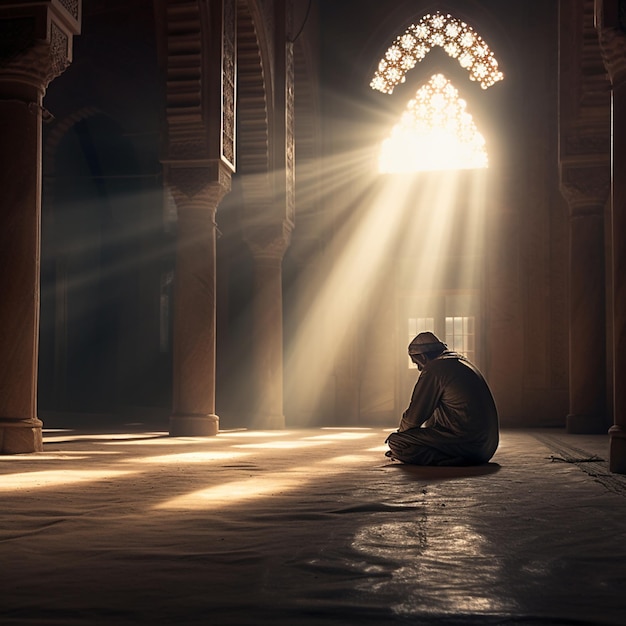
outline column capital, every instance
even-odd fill
[[[571,217],[590,214],[602,216],[611,190],[611,178],[610,163],[603,158],[599,158],[595,163],[571,161],[567,163],[561,163],[560,190],[568,204]]]
[[[602,28],[598,30],[603,59],[612,84],[614,86],[620,85],[626,82],[626,35],[617,29],[613,28]]]
[[[268,262],[275,261],[281,263],[285,253],[289,246],[291,239],[291,229],[287,223],[280,225],[271,225],[259,226],[252,228],[244,228],[244,239],[256,261],[264,261]]]
[[[223,198],[231,189],[231,171],[224,163],[218,160],[199,160],[197,161],[165,161],[165,179],[171,190],[179,210],[187,208],[211,209],[215,210]]]
[[[82,0],[51,0],[25,3],[12,1],[0,0],[0,82],[21,83],[36,88],[42,97],[51,81],[67,69],[72,59],[73,36],[80,33],[80,21]]]
[[[590,1],[568,2],[561,0],[560,7],[559,49],[559,144],[560,191],[569,205],[570,216],[602,214],[610,193],[611,185],[611,86],[607,74],[592,13],[582,10],[582,4],[588,5]]]

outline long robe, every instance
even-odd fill
[[[496,405],[488,385],[480,371],[468,360],[457,352],[445,351],[437,358],[427,363],[420,375],[414,388],[409,406],[403,415],[397,433],[392,433],[387,440],[390,448],[390,456],[404,462],[422,465],[460,465],[485,463],[494,455],[499,442],[499,423]]]

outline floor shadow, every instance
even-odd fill
[[[387,468],[396,469],[412,479],[417,480],[440,481],[454,479],[484,476],[496,473],[502,467],[497,463],[490,462],[479,466],[449,466],[441,467],[412,465],[400,463],[392,463],[386,466]]]

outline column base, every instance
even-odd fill
[[[589,415],[571,414],[566,416],[566,432],[572,434],[606,434],[608,426],[604,417],[597,415]]]
[[[614,425],[609,430],[610,441],[609,462],[609,471],[621,474],[626,474],[626,429],[618,425]]]
[[[205,415],[174,415],[170,417],[170,422],[169,435],[175,437],[199,437],[214,436],[218,434],[219,428],[219,416],[212,414]]]
[[[43,423],[37,418],[21,420],[0,419],[0,454],[16,454],[40,452],[43,451],[42,429]]]

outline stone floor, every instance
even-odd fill
[[[385,429],[335,429],[222,432],[212,439],[170,438],[165,432],[145,432],[140,425],[130,425],[121,432],[46,431],[43,453],[0,457],[0,621],[2,625],[200,624],[204,625],[521,624],[626,625],[626,477],[608,473],[608,436],[568,435],[559,430],[505,431],[493,462],[478,468],[421,468],[404,466],[384,458]]]

